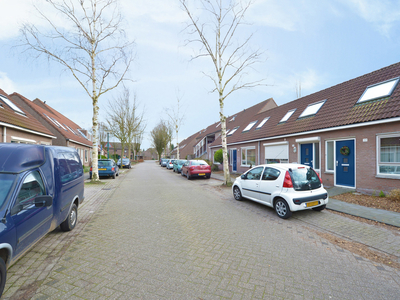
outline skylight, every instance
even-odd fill
[[[397,84],[399,80],[399,77],[392,79],[374,85],[368,86],[360,98],[357,103],[361,103],[367,101],[381,98],[386,97],[391,95]]]
[[[248,131],[257,123],[257,119],[256,121],[254,121],[248,124],[247,126],[243,131],[243,132],[247,132]]]
[[[59,126],[60,127],[64,129],[66,131],[68,131],[63,125],[56,120],[57,119],[52,118]]]
[[[285,116],[281,119],[279,123],[286,122],[292,115],[296,110],[297,109],[293,109],[289,111],[288,111]]]
[[[88,140],[88,139],[78,128],[77,130],[82,136],[83,137]]]
[[[55,121],[55,120],[47,115],[48,114],[43,113],[50,121],[58,127],[60,127]]]
[[[308,105],[307,107],[302,113],[299,117],[300,118],[309,116],[314,115],[318,112],[321,107],[322,107],[326,100],[324,100],[322,101]]]
[[[216,126],[216,128],[220,126],[221,124],[221,122],[219,122]]]
[[[236,115],[232,117],[229,121],[230,122],[235,120],[236,116]]]
[[[267,118],[264,118],[260,124],[256,127],[256,129],[260,129],[268,120],[270,117],[265,117]]]
[[[232,129],[229,133],[229,135],[227,132],[227,136],[231,136],[234,132],[236,132],[239,127],[236,127]]]
[[[6,97],[2,95],[0,95],[0,97],[6,105],[7,104],[13,111],[14,109],[14,112],[21,114],[25,116],[26,114],[19,108]]]
[[[64,124],[73,134],[77,135],[75,131],[67,125],[65,124]]]

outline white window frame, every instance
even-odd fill
[[[11,141],[15,143],[33,144],[36,144],[37,143],[36,140],[24,138],[13,136],[11,136]]]
[[[26,113],[24,112],[16,105],[9,99],[5,96],[0,94],[0,99],[16,113],[17,113],[23,116],[26,116]]]
[[[214,159],[215,155],[215,154],[219,149],[215,150],[213,150],[212,153],[212,158],[213,164],[220,165],[220,163],[215,161]]]
[[[400,163],[395,162],[393,163],[381,163],[380,161],[381,153],[381,139],[386,138],[391,138],[396,137],[400,138],[400,132],[397,132],[393,133],[387,133],[377,134],[376,139],[376,174],[378,177],[393,178],[400,179],[400,174],[382,173],[380,173],[380,165],[384,165],[395,166],[396,168],[396,173],[397,173],[397,170],[400,170]]]
[[[325,173],[329,173],[333,174],[335,171],[335,160],[336,162],[335,153],[336,153],[335,150],[336,145],[335,140],[326,140],[325,143]],[[332,170],[328,168],[328,143],[333,143],[333,150],[332,157],[333,161],[332,164],[333,168]]]
[[[241,166],[244,167],[250,167],[249,163],[248,165],[247,163],[248,159],[247,158],[247,150],[255,150],[256,147],[254,146],[250,146],[246,147],[242,147],[241,150],[241,157],[240,155],[241,161]],[[245,151],[246,163],[247,164],[243,164],[242,155],[243,151]],[[254,165],[251,166],[253,166],[257,165],[257,156],[255,152],[255,161]]]
[[[235,133],[239,128],[239,126],[236,127],[229,131],[229,133],[227,132],[226,136],[230,136],[234,134],[232,133]]]

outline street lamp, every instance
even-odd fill
[[[107,134],[107,159],[109,159],[109,135],[110,131],[106,130],[105,131]]]

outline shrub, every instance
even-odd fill
[[[214,164],[212,164],[211,167],[211,171],[214,172],[219,171],[219,169],[218,165]]]
[[[388,198],[392,199],[390,200],[399,201],[400,203],[400,189],[394,189],[392,190],[391,190],[388,196]]]
[[[380,197],[386,197],[385,193],[382,191],[380,191],[379,196]]]
[[[98,155],[98,158],[101,159],[107,159],[107,156],[102,155]]]
[[[224,150],[220,149],[216,151],[214,155],[214,161],[222,164],[223,162],[223,151]],[[228,154],[228,162],[229,160],[229,152]]]

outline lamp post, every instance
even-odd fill
[[[109,159],[109,135],[110,131],[106,130],[107,136],[107,159]]]

